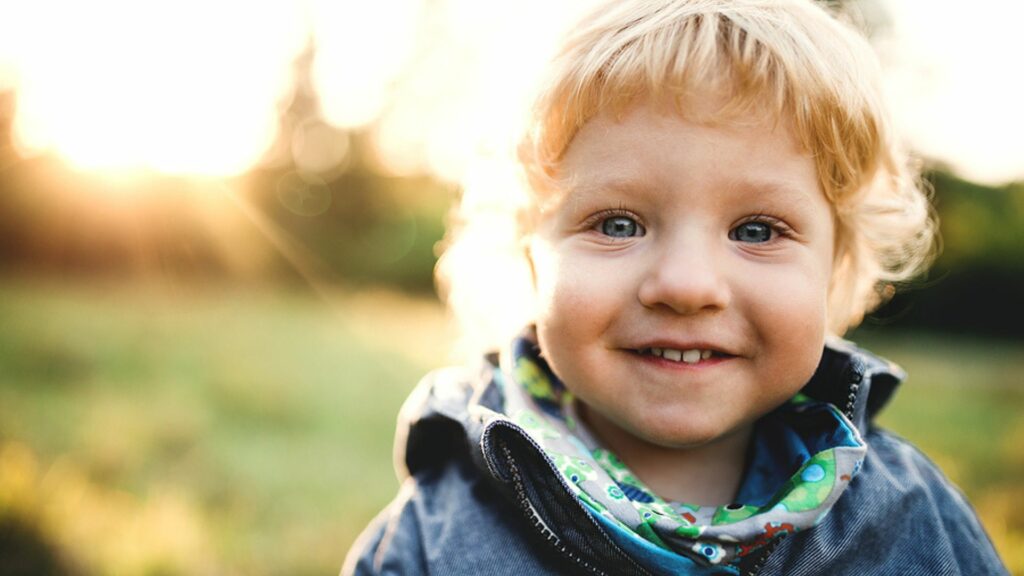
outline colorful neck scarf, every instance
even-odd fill
[[[551,372],[532,338],[526,337],[514,341],[504,374],[508,415],[542,447],[574,494],[589,510],[632,537],[638,537],[664,550],[706,563],[735,568],[743,557],[755,551],[776,536],[812,527],[824,517],[861,466],[867,447],[852,424],[833,405],[817,402],[800,395],[759,420],[751,446],[750,463],[737,498],[740,502],[724,506],[705,506],[665,501],[652,492],[616,455],[598,444],[575,415],[573,396]]]

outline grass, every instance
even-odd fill
[[[444,363],[452,334],[438,305],[386,293],[335,293],[322,300],[306,293],[236,287],[193,288],[134,282],[63,285],[51,280],[5,279],[0,287],[0,528],[13,517],[54,545],[69,570],[90,574],[206,574],[291,575],[336,573],[353,538],[398,489],[390,462],[394,417],[403,399],[424,371]],[[1024,411],[1024,346],[917,337],[884,338],[868,335],[871,347],[904,365],[912,375],[882,418],[882,423],[919,444],[968,493],[1013,572],[1024,574],[1024,488]]]
[[[0,288],[0,444],[7,446],[8,461],[34,459],[41,493],[54,467],[77,477],[61,489],[86,493],[91,503],[68,497],[68,506],[107,509],[95,526],[142,530],[160,534],[164,523],[193,534],[194,551],[187,542],[170,549],[158,542],[138,542],[134,553],[102,541],[88,525],[70,531],[57,512],[35,509],[24,513],[42,518],[43,528],[85,566],[101,573],[150,573],[157,568],[163,573],[310,574],[336,573],[351,540],[397,489],[390,458],[395,414],[406,394],[429,366],[421,359],[446,341],[444,318],[436,307],[385,295],[334,296],[332,306],[303,294],[272,293],[236,288],[193,293],[165,286],[101,284],[66,287],[49,282],[6,282]],[[134,564],[119,565],[118,556],[138,556]],[[201,561],[188,560],[178,553],[194,553]],[[395,335],[414,326],[416,335]],[[38,494],[60,500],[63,494]]]
[[[1012,574],[1024,575],[1024,416],[1024,343],[987,342],[946,336],[912,334],[889,338],[870,333],[860,340],[904,367],[910,376],[878,420],[881,424],[909,439],[926,453],[967,495]]]

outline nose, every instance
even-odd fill
[[[652,257],[639,287],[638,298],[641,304],[650,309],[666,308],[680,314],[694,314],[700,312],[721,310],[730,306],[731,292],[727,276],[727,255],[714,253],[713,242],[689,235],[686,239],[664,244]]]

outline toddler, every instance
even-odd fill
[[[529,201],[518,215],[523,260],[530,275],[534,312],[508,347],[473,369],[447,369],[427,376],[401,413],[397,445],[402,488],[395,501],[371,524],[350,553],[343,574],[995,574],[1006,573],[970,506],[934,465],[906,442],[871,423],[904,376],[898,368],[838,338],[898,282],[921,270],[934,249],[934,220],[884,109],[872,50],[863,39],[808,0],[616,0],[598,9],[572,30],[554,62],[518,151]],[[458,289],[459,269],[450,267],[452,287]]]

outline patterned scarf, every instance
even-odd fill
[[[735,568],[739,561],[778,535],[806,529],[820,522],[858,471],[867,449],[855,427],[833,406],[799,395],[763,418],[755,428],[755,437],[751,445],[752,456],[739,496],[752,500],[723,506],[704,506],[666,501],[654,494],[614,453],[599,445],[576,417],[572,395],[553,374],[541,356],[531,334],[514,340],[503,376],[509,417],[526,431],[543,449],[572,491],[590,510],[633,537],[637,536],[659,548],[709,564]]]

